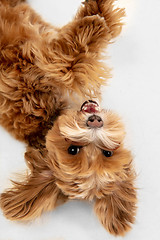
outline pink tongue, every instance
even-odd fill
[[[84,110],[85,112],[90,113],[96,113],[98,111],[95,109],[95,105],[93,104],[89,104],[91,105],[88,105],[86,110]]]

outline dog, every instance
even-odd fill
[[[124,145],[125,129],[119,116],[110,110],[105,110],[100,108],[101,96],[101,88],[110,76],[110,69],[102,63],[103,52],[112,39],[118,36],[123,25],[121,21],[125,14],[124,9],[116,8],[113,0],[86,0],[80,8],[75,17],[71,22],[61,28],[57,28],[46,22],[23,0],[0,0],[0,124],[17,139],[26,143],[27,147],[25,157],[29,170],[20,182],[13,181],[13,187],[2,193],[0,197],[0,206],[5,216],[12,220],[31,220],[41,215],[43,211],[48,211],[71,199],[77,199],[93,201],[95,212],[103,226],[113,235],[124,235],[131,227],[135,220],[137,199],[135,183],[136,175],[132,162],[133,157],[130,151],[126,149]]]

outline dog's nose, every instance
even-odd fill
[[[89,117],[87,121],[87,126],[91,128],[101,128],[103,126],[103,122],[101,118],[102,117],[100,117],[96,115],[93,115]]]

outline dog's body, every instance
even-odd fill
[[[27,151],[25,155],[30,171],[23,182],[15,183],[13,188],[1,194],[1,207],[7,217],[14,220],[27,220],[39,216],[42,211],[53,209],[59,204],[69,199],[86,199],[95,201],[95,211],[105,228],[114,235],[123,235],[134,221],[136,206],[136,193],[134,185],[135,174],[132,168],[132,157],[130,151],[124,148],[123,142],[124,136],[124,128],[118,116],[110,111],[101,110],[96,101],[86,101],[86,99],[95,97],[100,99],[100,87],[109,76],[109,69],[101,63],[101,52],[111,40],[119,34],[122,26],[120,21],[124,14],[124,9],[114,9],[114,0],[86,0],[73,21],[60,29],[44,22],[23,0],[0,0],[0,6],[0,102],[0,122],[12,135],[28,144]],[[66,96],[74,100],[75,93],[81,103],[77,109],[69,106]]]

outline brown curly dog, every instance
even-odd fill
[[[125,134],[124,127],[118,115],[108,110],[101,109],[99,103],[101,97],[100,88],[110,76],[109,69],[102,63],[102,53],[106,46],[120,33],[122,25],[121,20],[124,15],[124,9],[115,8],[114,0],[88,0],[83,3],[73,21],[61,28],[57,28],[43,21],[41,17],[23,0],[0,0],[0,124],[5,128],[16,138],[26,142],[28,146],[25,156],[29,169],[28,173],[21,182],[13,182],[13,188],[7,190],[1,194],[0,201],[1,208],[7,218],[14,220],[29,220],[38,216],[44,211],[53,209],[58,205],[70,199],[82,199],[94,201],[94,209],[103,226],[111,233],[115,235],[124,235],[130,228],[135,219],[136,205],[136,190],[134,186],[135,173],[132,167],[132,153],[124,147],[123,141]]]

